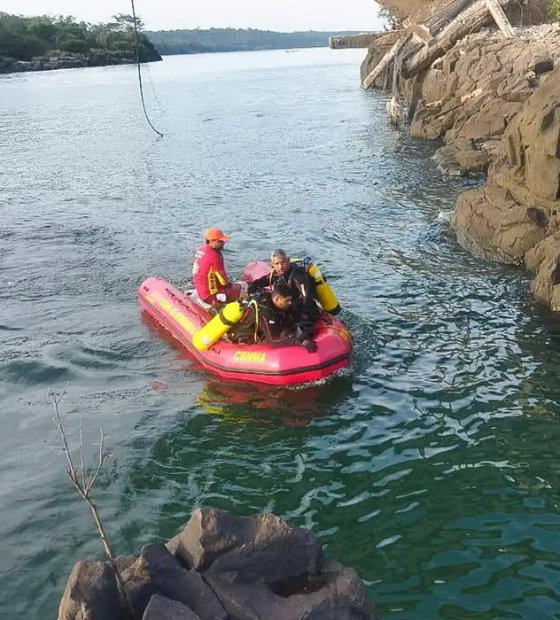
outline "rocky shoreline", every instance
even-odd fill
[[[355,571],[325,556],[316,535],[309,529],[291,527],[281,519],[271,514],[262,514],[251,517],[238,517],[214,508],[203,508],[195,511],[183,531],[165,544],[144,545],[139,556],[116,557],[115,562],[125,593],[120,588],[114,571],[108,562],[79,560],[73,568],[59,607],[58,620],[128,620],[132,617],[147,620],[378,620],[364,585]]]
[[[0,56],[0,74],[4,74],[55,70],[62,69],[94,67],[131,64],[136,62],[134,55],[120,52],[100,50],[89,54],[55,54],[36,57],[29,61],[18,60],[10,57]],[[152,62],[161,61],[162,57],[157,52],[154,56],[142,62]]]
[[[531,288],[536,299],[556,312],[560,311],[560,102],[560,24],[552,23],[514,29],[514,37],[507,38],[496,28],[486,28],[462,38],[423,71],[408,79],[391,80],[391,73],[386,71],[378,76],[372,85],[378,88],[393,87],[390,110],[393,120],[408,127],[412,137],[443,142],[434,157],[441,171],[450,174],[487,173],[486,183],[480,187],[466,191],[459,198],[451,220],[451,228],[461,245],[476,255],[490,260],[522,265],[536,274]],[[392,32],[378,38],[370,48],[362,67],[362,82],[395,42],[400,34]]]

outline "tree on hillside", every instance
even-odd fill
[[[134,27],[135,23],[140,32],[143,28],[142,20],[129,15],[119,14],[113,17],[114,21],[108,24],[90,24],[82,21],[78,22],[73,16],[56,16],[20,17],[0,12],[0,54],[20,60],[30,60],[45,53],[59,51],[87,55],[101,51],[117,52],[131,59],[135,58],[136,49]],[[160,59],[158,52],[146,35],[139,32],[139,53],[141,62]]]

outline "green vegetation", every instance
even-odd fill
[[[551,19],[555,20],[560,20],[560,0],[550,0],[549,8],[550,14]]]
[[[121,55],[126,58],[135,58],[134,18],[128,15],[120,14],[113,17],[114,21],[106,24],[91,24],[84,22],[78,22],[72,17],[50,17],[46,16],[30,17],[22,17],[0,12],[0,55],[23,61],[28,61],[48,53],[59,53],[88,55],[108,52]],[[153,44],[144,34],[139,33],[139,54],[141,63],[161,59]],[[142,31],[143,23],[137,18],[138,29]]]
[[[146,32],[151,41],[156,45],[161,54],[186,54],[214,52],[285,49],[328,46],[329,37],[351,34],[357,34],[357,32],[321,32],[313,31],[285,33],[252,29],[212,28],[208,30],[182,30]]]
[[[395,25],[396,26],[400,25],[404,20],[404,18],[398,11],[384,7],[380,7],[378,11],[378,17],[387,21],[391,26]]]

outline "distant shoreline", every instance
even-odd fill
[[[0,73],[4,74],[99,66],[130,64],[136,62],[137,54],[141,62],[149,62],[163,59],[158,51],[142,31],[143,27],[141,20],[128,15],[120,14],[113,17],[113,21],[105,24],[91,24],[77,21],[72,17],[58,17],[40,16],[25,17],[0,12]]]
[[[0,75],[67,69],[80,68],[88,68],[108,66],[131,65],[136,63],[136,59],[126,56],[105,55],[103,54],[93,57],[86,57],[79,55],[50,56],[39,57],[29,61],[22,61],[12,58],[0,57]],[[163,60],[161,56],[147,62],[155,62]]]
[[[328,47],[330,38],[359,33],[353,32],[301,31],[297,32],[283,32],[265,31],[250,29],[213,28],[202,30],[144,31],[146,36],[162,55],[189,55],[199,53],[219,53],[243,51],[264,51]]]

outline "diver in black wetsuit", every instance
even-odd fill
[[[279,282],[274,285],[272,292],[263,292],[255,296],[248,304],[244,315],[241,319],[231,330],[229,336],[233,342],[255,343],[265,341],[274,346],[285,346],[291,344],[300,344],[310,352],[317,351],[317,346],[313,339],[314,323],[302,319],[302,313],[293,307],[293,290],[285,283]]]
[[[266,287],[284,283],[291,291],[293,300],[292,305],[293,310],[298,313],[300,322],[314,324],[318,320],[320,312],[317,303],[317,292],[315,280],[304,267],[291,263],[290,258],[284,250],[278,249],[271,254],[271,273],[250,283],[248,287],[249,295],[261,290]]]

